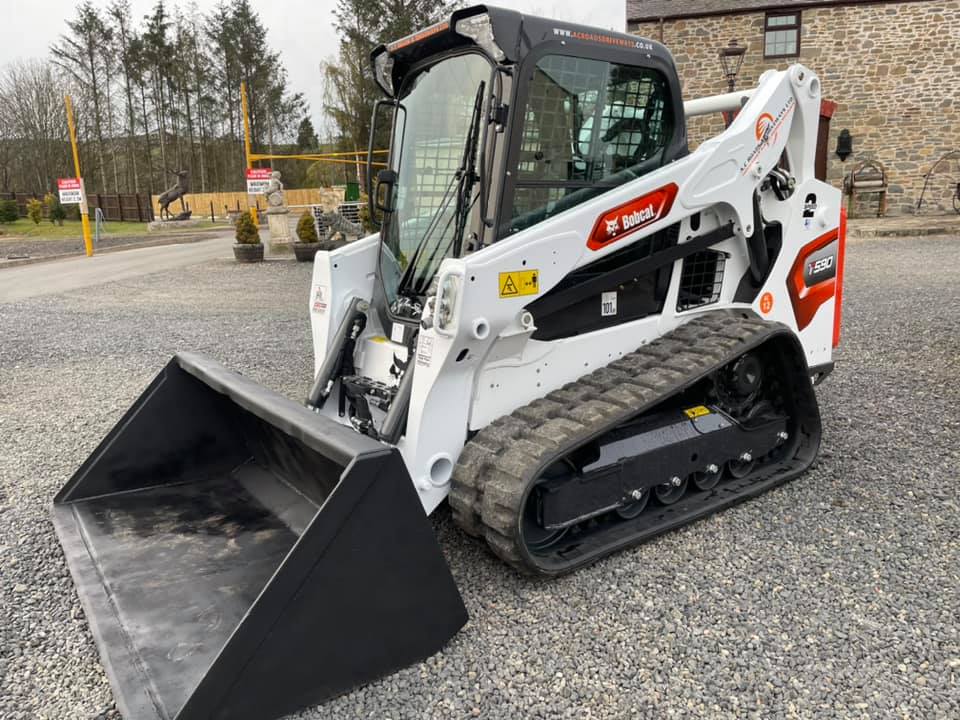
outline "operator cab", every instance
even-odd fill
[[[417,323],[443,258],[462,256],[530,227],[621,184],[655,170],[687,153],[686,131],[676,69],[669,51],[659,43],[634,36],[528,16],[496,7],[476,6],[454,12],[449,19],[374,50],[372,56],[377,83],[387,96],[375,107],[367,174],[370,179],[378,113],[385,105],[392,111],[387,168],[378,172],[376,189],[370,193],[371,215],[382,217],[380,288],[392,322]]]

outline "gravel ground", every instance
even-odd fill
[[[556,581],[533,581],[519,577],[454,528],[445,509],[434,518],[435,526],[472,618],[441,654],[298,717],[303,718],[510,718],[745,717],[960,718],[960,518],[957,487],[960,354],[960,238],[855,241],[849,248],[844,341],[836,372],[819,390],[825,422],[824,447],[817,467],[799,480],[746,504]],[[52,497],[176,348],[204,351],[290,397],[299,398],[309,384],[312,360],[305,304],[310,267],[285,262],[249,267],[224,262],[0,306],[0,701],[0,719],[115,717],[111,695],[47,514]]]

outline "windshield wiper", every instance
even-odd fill
[[[459,257],[462,250],[462,243],[473,186],[478,178],[476,171],[477,151],[478,153],[481,113],[485,84],[482,80],[478,87],[472,112],[471,123],[464,149],[464,155],[461,167],[463,173],[458,191],[455,215],[454,243],[453,252],[454,257]]]
[[[461,162],[451,181],[456,183],[455,192],[457,203],[454,214],[444,226],[441,237],[446,234],[451,222],[455,222],[453,235],[447,244],[439,240],[426,262],[418,271],[419,260],[449,203],[449,187],[439,208],[422,240],[419,244],[399,286],[404,289],[409,279],[413,294],[421,295],[426,292],[433,275],[430,271],[443,245],[444,257],[452,242],[455,257],[459,256],[462,249],[462,240],[469,209],[472,205],[470,197],[474,185],[477,179],[476,171],[477,149],[480,131],[481,111],[486,83],[481,81],[478,86],[466,139],[464,144]]]

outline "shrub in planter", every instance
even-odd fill
[[[12,199],[7,200],[0,200],[0,223],[12,223],[19,219],[19,210],[16,201]]]
[[[293,245],[296,258],[299,262],[309,262],[313,260],[316,253],[320,248],[320,243],[317,236],[315,224],[313,216],[311,212],[305,211],[299,219],[296,228],[297,241]]]
[[[309,211],[304,211],[298,221],[296,228],[297,241],[303,243],[317,243],[318,239],[313,214]]]
[[[36,225],[39,225],[43,219],[43,204],[40,200],[33,198],[27,201],[27,217],[31,219]]]
[[[261,242],[257,226],[254,221],[251,213],[248,211],[238,217],[235,228],[235,235],[237,244],[258,244]]]
[[[263,261],[263,246],[260,240],[259,231],[249,211],[239,215],[236,224],[234,252],[236,261],[248,263]]]
[[[67,216],[67,211],[60,202],[58,196],[52,193],[48,193],[44,198],[43,202],[47,209],[47,216],[51,223],[62,226],[64,220]]]

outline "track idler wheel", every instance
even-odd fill
[[[534,551],[542,551],[552,546],[561,540],[570,528],[545,528],[541,521],[537,491],[533,490],[527,497],[522,524],[522,534],[527,547]],[[543,472],[543,477],[547,479],[565,478],[576,474],[577,468],[567,457],[553,463]]]
[[[563,528],[551,530],[543,528],[535,523],[524,520],[524,537],[526,544],[530,549],[535,551],[544,550],[552,546],[561,540],[567,532],[568,528]]]

